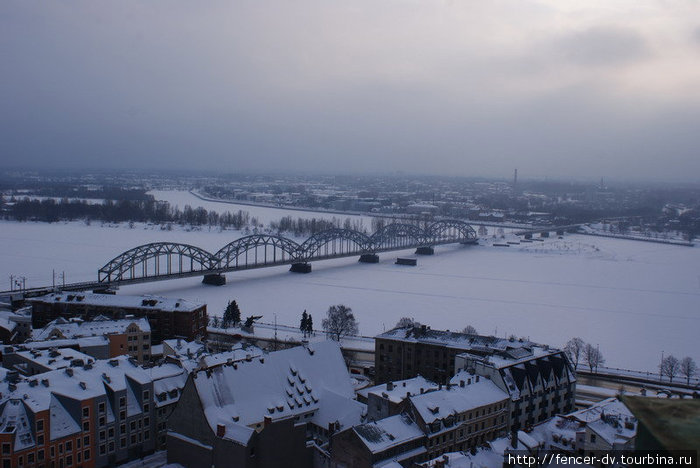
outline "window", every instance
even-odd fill
[[[595,443],[596,441],[596,436],[595,434],[591,434],[590,439],[591,443]]]
[[[131,444],[136,444],[136,436],[137,435],[133,434],[131,436]]]
[[[150,431],[146,430],[144,433],[144,438],[145,440],[149,440],[150,438]]]
[[[149,426],[150,424],[150,419],[149,417],[145,417],[144,420],[144,426]]]
[[[43,449],[41,450],[39,450],[37,455],[38,461],[43,461],[44,459],[44,455],[45,453]]]
[[[36,430],[39,432],[44,430],[44,423],[43,419],[38,419],[36,425]]]
[[[79,449],[81,448],[81,444],[82,440],[79,438],[77,439],[76,440],[76,448]]]
[[[83,452],[83,457],[85,461],[88,461],[90,458],[90,450],[88,449]]]
[[[119,407],[121,408],[125,407],[126,403],[126,398],[124,397],[120,397],[119,402]]]
[[[34,455],[33,453],[29,453],[27,456],[27,463],[30,464],[34,463]]]
[[[108,451],[110,452],[114,452],[115,449],[114,442],[109,442],[108,447]]]
[[[37,445],[41,446],[44,445],[44,435],[38,435],[37,438]]]
[[[145,412],[149,412],[150,409],[150,405],[147,403],[143,405],[143,411]]]
[[[120,447],[122,448],[126,447],[126,439],[124,436],[122,439],[121,437],[120,443]]]
[[[89,422],[90,421],[86,421],[84,422],[83,423],[83,431],[88,432],[90,427]]]
[[[62,443],[58,445],[58,448],[59,454],[62,454],[64,450],[64,447]]]
[[[72,466],[72,456],[70,455],[66,457],[66,466]]]
[[[11,444],[9,443],[3,443],[2,448],[2,453],[5,454],[10,454],[11,452]]]
[[[125,411],[121,411],[120,414],[120,420],[122,420],[126,419],[126,413]]]
[[[108,431],[108,436],[110,439],[114,437],[114,428],[109,428]]]
[[[83,436],[83,445],[86,447],[90,445],[90,438],[89,436],[85,436],[84,438]]]
[[[143,393],[143,399],[145,400],[149,400],[150,396],[150,392],[147,390],[146,389]]]
[[[98,425],[101,427],[105,425],[105,417],[101,415],[98,421]]]
[[[89,407],[85,407],[82,410],[82,414],[84,419],[85,418],[89,417],[90,414]]]
[[[66,452],[68,452],[72,451],[72,441],[67,441],[65,444],[65,448]]]
[[[103,444],[99,446],[99,453],[100,455],[104,455],[106,451],[106,446]]]
[[[101,414],[105,412],[105,404],[104,402],[100,402],[98,405],[98,412]]]
[[[136,421],[131,421],[130,426],[131,431],[135,431],[136,427]]]

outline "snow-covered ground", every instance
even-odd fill
[[[209,313],[220,315],[229,299],[237,300],[244,315],[263,315],[263,321],[296,326],[304,309],[313,314],[317,329],[329,305],[341,303],[353,308],[363,335],[372,335],[392,327],[400,317],[408,316],[437,328],[457,330],[471,324],[484,334],[528,336],[534,340],[560,346],[574,335],[601,347],[608,366],[656,372],[662,351],[680,358],[687,355],[700,362],[700,249],[569,234],[563,238],[497,248],[491,238],[479,246],[445,246],[437,248],[435,256],[419,257],[417,267],[394,265],[395,257],[409,255],[413,252],[383,253],[379,264],[360,264],[353,258],[315,262],[311,274],[292,274],[286,266],[227,274],[228,285],[220,287],[202,285],[197,277],[121,288],[120,293],[176,296],[208,303]],[[173,241],[190,243],[214,251],[241,234],[211,229],[162,231],[159,226],[111,227],[94,221],[90,227],[80,222],[55,224],[0,222],[0,277],[9,288],[9,274],[27,276],[27,287],[51,284],[51,270],[65,271],[68,282],[96,279],[97,269],[122,251],[149,241]]]

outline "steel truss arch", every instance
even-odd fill
[[[382,249],[413,245],[421,245],[425,243],[426,239],[424,230],[417,226],[409,224],[399,223],[393,223],[385,226],[373,234],[370,238],[373,249]]]
[[[203,249],[187,244],[158,242],[141,245],[126,251],[111,260],[98,270],[98,282],[109,282],[135,278],[137,266],[141,265],[142,275],[139,277],[149,277],[160,276],[160,257],[165,257],[167,265],[167,274],[173,274],[196,271],[208,271],[213,267],[214,263],[211,253]],[[152,274],[147,273],[149,260],[153,260]],[[172,263],[173,257],[178,259],[174,272]],[[190,260],[189,268],[182,262],[183,258]]]
[[[363,233],[353,230],[337,228],[327,229],[311,235],[300,247],[300,258],[309,259],[315,256],[326,257],[345,254],[356,253],[362,253],[371,248],[371,239]],[[317,255],[324,246],[327,248],[322,255]],[[356,249],[351,249],[349,244],[355,245]],[[329,253],[328,247],[331,248]]]
[[[295,242],[282,236],[259,234],[255,234],[238,239],[226,245],[213,255],[213,262],[216,269],[226,269],[239,266],[239,261],[241,257],[246,255],[251,250],[255,251],[256,264],[257,266],[257,249],[263,247],[264,259],[263,263],[273,263],[284,262],[298,258],[300,251],[300,246]],[[267,248],[272,247],[272,262],[267,262]],[[280,258],[277,257],[277,251],[281,251]]]
[[[427,239],[432,242],[445,242],[454,241],[457,237],[463,242],[471,242],[476,241],[478,237],[476,232],[473,227],[464,221],[456,220],[442,220],[433,223],[427,227],[425,231]]]

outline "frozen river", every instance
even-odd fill
[[[296,325],[304,308],[312,313],[317,328],[329,305],[341,303],[353,308],[362,334],[373,335],[393,326],[400,317],[407,316],[440,329],[460,330],[470,323],[483,334],[518,335],[561,347],[573,335],[600,346],[609,366],[655,371],[662,351],[680,358],[687,355],[700,362],[700,249],[631,241],[575,235],[507,248],[484,245],[467,247],[446,246],[436,249],[436,256],[420,257],[416,268],[394,265],[395,257],[413,252],[381,254],[380,264],[360,264],[353,258],[316,262],[308,275],[290,273],[287,266],[227,274],[228,284],[220,287],[202,285],[197,277],[121,288],[120,293],[175,296],[207,302],[210,314],[220,315],[227,301],[236,299],[245,315],[263,315],[263,321]],[[66,272],[67,281],[94,280],[98,268],[122,251],[147,242],[160,241],[186,242],[214,251],[240,234],[231,232],[174,230],[163,231],[157,226],[114,227],[79,223],[53,224],[0,222],[0,277],[8,288],[9,275],[25,275],[29,286],[51,284],[52,269]]]

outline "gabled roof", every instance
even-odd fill
[[[354,396],[353,386],[338,344],[331,340],[306,347],[298,347],[272,353],[247,361],[222,365],[197,371],[192,374],[192,380],[212,431],[216,433],[218,424],[225,427],[226,439],[238,431],[240,426],[256,426],[263,423],[266,417],[274,421],[317,411],[325,402],[322,398],[325,392],[330,392],[349,400]],[[333,415],[326,415],[325,419],[334,420]],[[332,411],[334,407],[330,406],[324,410]]]
[[[415,422],[406,415],[400,414],[377,421],[356,426],[351,428],[371,453],[378,453],[410,441],[422,438],[424,434]]]
[[[435,421],[444,419],[469,410],[496,403],[507,399],[508,395],[488,379],[484,379],[462,387],[458,385],[424,394],[411,397],[410,400],[418,415],[425,424],[430,424]]]

